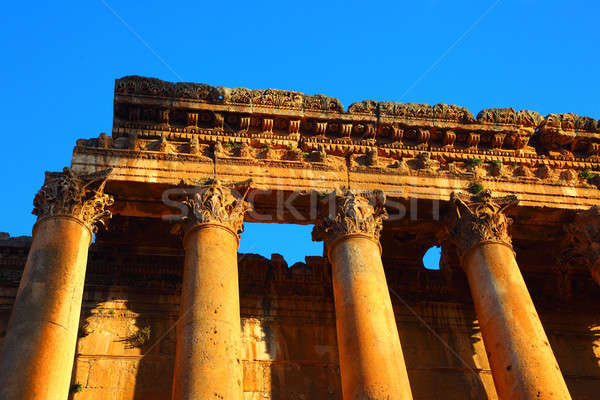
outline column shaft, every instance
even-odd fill
[[[180,320],[177,327],[177,346],[172,400],[200,400],[209,399],[240,400],[242,396],[242,373],[239,359],[241,336],[237,260],[238,241],[236,235],[229,229],[215,224],[203,224],[192,228],[187,234],[184,242],[185,252],[185,263],[180,311]]]
[[[391,399],[412,399],[411,391],[394,315],[378,246],[373,240],[359,235],[352,235],[339,239],[330,251],[336,316],[337,332],[343,395],[344,399],[378,400]]]
[[[73,217],[59,217],[51,216],[40,220],[35,226],[33,239],[8,326],[0,366],[0,398],[4,400],[66,400],[68,395],[77,338],[88,250],[92,238],[90,229]]]
[[[473,299],[498,396],[503,399],[519,400],[550,399],[563,400],[571,398],[560,370],[513,254],[512,249],[501,243],[483,243],[469,250],[464,255],[463,266],[468,278]]]
[[[502,399],[521,400],[557,399],[568,400],[570,395],[514,256],[511,239],[508,229],[513,221],[504,214],[506,210],[519,203],[516,195],[493,197],[489,189],[473,195],[456,192],[451,194],[452,211],[447,239],[455,243],[467,276],[498,396]]]

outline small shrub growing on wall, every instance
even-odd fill
[[[73,393],[78,393],[82,391],[83,390],[83,386],[81,384],[77,383],[76,384],[72,384],[70,388],[70,392]]]
[[[466,161],[467,166],[471,167],[475,167],[480,165],[482,164],[482,160],[478,158],[472,158]]]
[[[135,339],[138,346],[142,346],[146,344],[149,340],[151,335],[151,330],[150,326],[145,326],[137,331],[136,336],[135,334]]]
[[[481,192],[484,188],[482,184],[480,183],[474,182],[470,184],[468,189],[470,193],[475,194],[477,194]]]
[[[597,175],[598,174],[592,173],[588,168],[582,169],[584,170],[579,171],[579,177],[584,180],[590,180],[594,179]]]

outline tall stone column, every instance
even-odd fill
[[[102,193],[109,171],[91,175],[77,175],[69,168],[65,168],[62,173],[46,173],[45,183],[34,199],[34,213],[38,218],[33,230],[33,239],[9,322],[0,360],[0,398],[4,400],[65,400],[68,396],[77,338],[88,251],[97,224],[103,224],[112,214],[104,208],[114,203],[110,196]]]
[[[349,400],[363,400],[412,399],[406,368],[382,263],[379,239],[383,218],[388,217],[384,207],[385,197],[382,191],[360,193],[349,191],[336,199],[336,211],[315,226],[312,239],[324,241],[332,268],[332,274],[343,398]]]
[[[587,210],[581,211],[576,214],[573,222],[565,226],[566,234],[566,239],[565,248],[561,256],[562,262],[568,265],[573,264],[578,264],[586,266],[589,270],[594,281],[600,285],[600,207],[594,206]]]
[[[237,258],[239,235],[242,231],[244,214],[250,207],[244,200],[245,195],[226,187],[216,180],[195,191],[186,202],[190,210],[184,238],[185,260],[179,320],[177,327],[177,341],[175,367],[172,395],[172,400],[241,400],[243,395],[242,378],[242,367],[240,361],[241,334]]]
[[[520,400],[563,400],[571,398],[560,370],[516,261],[508,231],[511,221],[503,212],[519,202],[515,196],[493,198],[488,190],[476,196],[453,193],[451,199],[453,210],[449,239],[455,243],[465,272],[467,276],[498,396],[503,399]]]

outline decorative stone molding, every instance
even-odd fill
[[[560,264],[566,267],[570,265],[583,265],[589,268],[595,280],[600,283],[600,207],[594,206],[588,210],[582,211],[577,213],[572,223],[565,226],[566,238],[565,237],[564,249],[560,257]]]
[[[384,206],[385,202],[385,195],[383,191],[379,190],[364,192],[360,192],[351,190],[347,190],[340,196],[336,196],[334,201],[335,207],[333,211],[330,202],[330,211],[328,215],[320,219],[312,231],[312,241],[323,241],[328,248],[338,240],[348,235],[359,235],[366,236],[379,243],[380,234],[382,229],[382,222],[388,215]],[[332,195],[328,197],[332,201]]]
[[[220,225],[226,228],[239,238],[239,234],[243,231],[243,226],[244,214],[252,209],[251,205],[244,200],[250,188],[250,182],[245,182],[240,185],[226,185],[218,180],[209,180],[203,184],[196,186],[183,202],[188,208],[189,213],[185,220],[187,221],[186,232],[199,225],[208,224]]]
[[[447,240],[456,245],[460,258],[470,249],[484,243],[500,243],[512,248],[512,244],[508,229],[512,222],[504,213],[507,209],[518,204],[518,200],[516,196],[493,197],[488,189],[476,195],[472,195],[456,192],[451,193],[451,205],[452,209],[449,219],[449,228],[445,235]]]
[[[71,168],[65,167],[61,173],[55,172],[46,172],[45,183],[36,195],[33,202],[34,206],[32,213],[39,219],[51,216],[68,216],[76,218],[85,224],[92,232],[96,232],[99,225],[105,226],[112,215],[110,211],[106,209],[114,203],[113,197],[103,193],[106,182],[112,170],[108,169],[93,174],[83,175],[76,174]]]
[[[456,105],[383,102],[368,100],[352,104],[346,111],[337,98],[320,95],[308,95],[297,92],[271,89],[263,90],[256,89],[215,87],[203,84],[165,82],[157,79],[134,76],[127,76],[115,81],[115,127],[137,127],[146,130],[158,125],[171,132],[186,131],[187,127],[224,130],[236,133],[249,129],[252,118],[266,122],[267,128],[257,125],[258,131],[271,132],[271,119],[278,118],[283,122],[272,125],[272,133],[282,136],[297,132],[308,136],[315,134],[331,138],[349,137],[352,132],[355,138],[374,137],[381,144],[388,144],[385,138],[390,133],[417,128],[417,142],[433,145],[437,143],[458,148],[469,148],[484,145],[484,150],[497,149],[551,156],[561,160],[564,156],[588,158],[600,152],[600,131],[597,120],[572,114],[550,114],[545,117],[534,111],[525,110],[517,111],[511,108],[497,108],[483,109],[475,119],[468,109]],[[529,139],[538,129],[540,140],[534,144],[535,148],[528,146]],[[394,139],[410,145],[412,136],[394,135]],[[227,105],[227,112],[221,113],[222,105]],[[228,123],[223,126],[223,117]]]
[[[78,142],[78,149],[101,148],[111,152],[114,148],[148,152],[157,150],[155,142],[165,137],[168,143],[166,154],[188,153],[200,155],[196,147],[213,146],[215,142],[244,142],[254,149],[262,148],[267,144],[275,151],[270,158],[257,157],[264,160],[287,160],[287,154],[279,154],[288,147],[299,148],[308,153],[321,149],[327,157],[360,156],[376,148],[381,161],[373,163],[365,156],[365,167],[380,169],[384,172],[401,159],[408,160],[420,151],[430,151],[432,159],[440,161],[440,168],[420,168],[419,175],[431,173],[436,176],[447,174],[451,163],[458,164],[470,159],[481,159],[484,169],[481,179],[548,184],[556,186],[600,187],[600,128],[596,120],[571,114],[551,114],[545,117],[533,111],[504,108],[483,109],[476,117],[467,109],[456,105],[382,102],[367,100],[352,104],[346,111],[339,101],[332,97],[279,90],[254,90],[243,88],[229,88],[189,83],[174,83],[136,76],[126,76],[115,82],[115,108],[112,138],[96,138]],[[552,176],[530,172],[543,165],[556,171]],[[234,146],[226,149],[218,157],[241,157]],[[489,163],[504,163],[507,167],[503,172]],[[305,157],[306,161],[320,162],[323,157]],[[196,137],[198,145],[188,146],[192,137]]]

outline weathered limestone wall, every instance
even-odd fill
[[[82,385],[83,390],[72,397],[77,400],[106,399],[170,399],[176,336],[173,326],[179,315],[179,296],[183,258],[181,252],[162,249],[124,249],[95,245],[91,249],[73,381]],[[259,256],[240,254],[239,263],[244,378],[243,383],[245,399],[341,399],[341,393],[330,268],[323,257],[309,257],[306,264],[300,263],[289,268],[280,256],[274,255],[271,260]],[[383,259],[414,399],[497,399],[485,351],[464,278],[458,270],[449,278],[439,271],[428,271],[411,264],[395,265],[393,260]],[[550,341],[574,399],[594,399],[600,384],[600,311],[591,301],[584,305],[576,299],[562,302],[547,301],[555,297],[552,273],[535,271],[535,265],[531,263],[532,272],[524,274]],[[27,240],[16,244],[0,244],[0,332],[4,332],[27,252]]]

